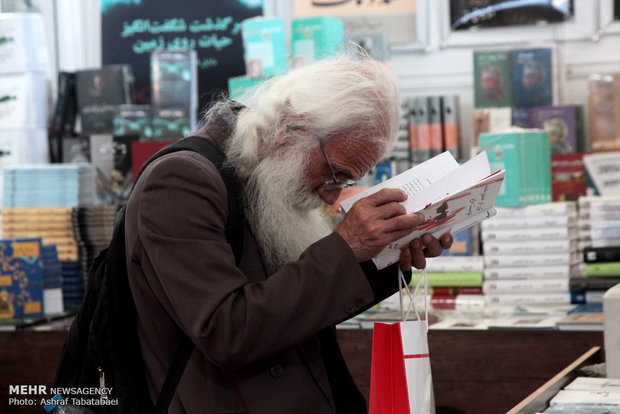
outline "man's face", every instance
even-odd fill
[[[317,195],[326,203],[330,205],[334,204],[342,192],[342,189],[328,190],[324,184],[333,180],[332,169],[337,180],[346,182],[348,180],[359,180],[380,160],[381,150],[377,147],[371,147],[361,140],[354,137],[336,137],[324,144],[325,152],[331,164],[331,169],[321,148],[317,147],[310,155],[306,177],[306,190]]]

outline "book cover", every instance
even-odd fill
[[[116,136],[136,135],[143,139],[150,139],[152,136],[151,107],[148,105],[121,105],[116,107],[113,120],[113,134]]]
[[[550,135],[551,154],[566,154],[581,151],[585,148],[583,130],[583,116],[582,107],[578,105],[556,105],[554,106],[541,106],[529,108],[528,124],[527,127],[532,128],[544,129],[548,131]]]
[[[535,49],[516,49],[512,50],[512,83],[513,101],[512,106],[519,107],[546,106],[552,104],[553,96],[552,56],[550,48],[539,48]]]
[[[152,138],[155,140],[163,140],[178,139],[189,135],[192,130],[192,118],[186,107],[152,107]]]
[[[552,199],[554,202],[561,201],[576,201],[580,197],[586,195],[587,189],[587,183],[585,166],[583,161],[584,153],[572,153],[568,154],[551,154],[551,180]]]
[[[517,218],[548,216],[563,216],[567,215],[573,217],[577,216],[577,203],[574,201],[565,201],[563,202],[554,202],[539,204],[534,204],[518,206],[504,207],[498,206],[497,209],[499,217],[506,218],[510,217]],[[580,203],[583,198],[580,198]]]
[[[503,217],[500,213],[491,219],[480,224],[483,231],[489,229],[519,229],[548,227],[574,227],[577,223],[577,218],[565,215],[551,216],[505,217]]]
[[[244,54],[247,75],[251,77],[259,77],[276,75],[285,73],[288,69],[284,23],[282,18],[276,17],[255,17],[246,19],[241,22],[241,30],[243,42]]]
[[[412,161],[415,163],[421,163],[431,158],[431,141],[430,118],[430,113],[428,101],[427,97],[413,97],[413,114],[415,118],[414,122],[412,124],[415,129],[415,133],[413,135],[415,138],[415,149],[412,155]]]
[[[579,234],[578,230],[565,227],[554,227],[550,228],[511,229],[487,229],[481,232],[481,238],[484,243],[488,241],[532,241],[539,240],[572,239],[576,238]]]
[[[318,60],[334,55],[342,45],[344,40],[344,24],[342,20],[338,18],[329,16],[319,16],[315,17],[293,18],[291,26],[291,52],[294,66],[311,64]]]
[[[495,51],[474,51],[473,56],[474,78],[474,106],[477,108],[492,107],[509,107],[513,106],[512,92],[512,59],[510,50],[499,50]]]
[[[454,310],[465,311],[475,309],[480,309],[484,308],[484,298],[481,292],[478,294],[457,294],[449,295],[433,294],[430,299],[430,307],[436,310]],[[476,289],[480,289],[478,286]]]
[[[133,181],[132,172],[131,154],[132,142],[138,140],[138,136],[113,136],[109,134],[92,134],[90,138],[91,161],[96,171],[95,177],[96,191],[99,204],[107,205],[112,204],[121,205],[126,204],[131,190]]]
[[[152,104],[159,106],[175,106],[188,107],[194,114],[198,104],[197,54],[195,50],[155,50],[151,52],[150,59],[151,89]]]
[[[593,184],[597,195],[606,196],[618,196],[620,189],[620,168],[617,167],[620,165],[620,151],[590,153],[584,155],[583,160],[587,177]]]
[[[495,108],[473,109],[473,121],[472,144],[475,150],[479,145],[479,138],[482,133],[494,133],[501,132],[511,127],[512,108],[508,107],[504,107],[500,108]]]
[[[461,141],[460,132],[460,116],[459,95],[443,95],[441,98],[442,118],[443,136],[443,148],[451,153],[456,159],[460,159],[460,145]]]
[[[475,257],[479,252],[479,226],[473,226],[453,235],[453,241],[452,246],[448,249],[444,249],[440,257]]]
[[[97,69],[81,70],[76,72],[76,88],[78,111],[80,116],[81,134],[86,135],[98,133],[112,133],[115,106],[125,104],[131,104],[133,99],[133,74],[130,65],[108,65]]]
[[[12,319],[24,317],[33,317],[42,316],[44,310],[43,295],[44,285],[43,268],[41,258],[41,238],[31,239],[6,239],[0,240],[0,254],[2,265],[0,269],[0,319]]]
[[[343,200],[340,204],[344,214],[350,209],[354,202],[384,188],[400,188],[408,194],[409,198],[402,203],[408,212],[418,212],[424,215],[425,221],[410,234],[389,245],[373,260],[378,267],[382,268],[398,261],[401,247],[426,233],[430,233],[438,237],[448,232],[453,234],[479,223],[495,214],[494,204],[506,171],[501,170],[491,174],[487,155],[483,152],[460,166],[448,151],[441,154],[398,175],[382,183],[361,192],[350,198]]]
[[[613,74],[591,74],[588,80],[589,145],[593,151],[601,151],[620,150],[620,73]]]
[[[131,157],[132,179],[134,182],[142,167],[147,160],[161,149],[176,141],[174,140],[163,140],[141,141],[131,141]]]
[[[245,75],[241,76],[232,77],[228,78],[228,88],[229,98],[232,100],[237,100],[241,98],[248,92],[262,83],[269,78],[263,77],[257,77],[253,78]]]
[[[545,131],[535,130],[514,129],[514,130],[498,133],[488,133],[480,135],[480,150],[486,150],[493,171],[506,170],[506,177],[504,181],[497,200],[497,206],[516,206],[526,204],[532,204],[547,203],[551,201],[551,179],[549,134]]]

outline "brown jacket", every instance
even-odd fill
[[[156,400],[178,344],[178,327],[192,340],[195,346],[168,413],[255,413],[259,414],[294,413],[366,413],[365,401],[352,380],[338,347],[333,326],[355,315],[395,292],[397,288],[396,268],[392,267],[379,272],[369,263],[359,264],[349,247],[336,232],[310,246],[298,261],[286,265],[267,278],[257,245],[246,222],[244,230],[243,254],[239,267],[235,266],[234,256],[225,236],[227,213],[227,192],[220,175],[213,164],[199,154],[183,151],[161,157],[151,164],[136,185],[128,204],[126,218],[126,238],[130,283],[137,309],[139,334],[151,395]],[[226,129],[214,127],[210,134],[219,143],[229,135]]]

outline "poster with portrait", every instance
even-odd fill
[[[573,0],[450,0],[450,28],[455,31],[473,28],[485,28],[536,24],[541,22],[552,23],[559,23],[573,19],[574,15]]]
[[[263,14],[263,0],[237,0],[215,1],[181,0],[168,1],[152,0],[101,0],[102,60],[103,65],[122,63],[131,65],[135,78],[136,103],[145,104],[150,103],[150,55],[152,51],[167,49],[173,50],[186,49],[193,49],[197,51],[199,111],[219,93],[228,89],[227,81],[229,77],[245,75],[245,67],[240,23],[245,19]]]
[[[365,35],[373,33],[387,33],[390,44],[415,43],[419,41],[418,30],[416,0],[341,0],[337,1],[331,0],[294,0],[294,17],[331,16],[342,19],[344,23],[345,37]]]

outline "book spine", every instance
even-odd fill
[[[484,229],[481,233],[481,237],[484,242],[489,241],[519,241],[540,240],[569,239],[577,237],[577,232],[571,229],[564,227],[558,227],[556,228],[519,229],[508,230]]]
[[[443,150],[443,141],[442,114],[442,101],[440,96],[431,96],[427,97],[429,116],[429,132],[430,156],[433,157],[440,154]]]
[[[607,277],[585,276],[580,276],[576,277],[570,277],[570,290],[576,292],[590,290],[606,290],[614,286],[620,282],[620,276],[616,277],[611,276]]]
[[[585,273],[588,277],[592,276],[607,277],[609,276],[616,277],[620,276],[620,261],[613,262],[585,263]]]
[[[478,295],[484,294],[481,286],[470,287],[460,286],[450,286],[452,287],[444,286],[437,286],[429,288],[429,294],[434,295],[440,296],[461,295],[469,295],[473,294]]]
[[[414,165],[419,163],[423,161],[420,156],[419,150],[419,146],[417,122],[417,111],[415,98],[408,98],[406,101],[406,107],[408,110],[407,116],[408,122],[409,138],[410,158],[410,162]]]
[[[547,305],[570,304],[571,302],[571,297],[569,292],[564,293],[530,293],[526,294],[520,293],[485,293],[484,296],[486,305],[524,305],[543,304]]]
[[[442,287],[440,286],[449,287],[478,287],[482,286],[483,278],[483,272],[445,272],[435,273],[427,272],[428,284],[429,287]],[[413,274],[411,284],[414,287],[420,275]]]
[[[517,229],[528,228],[573,226],[577,223],[575,217],[561,216],[537,217],[513,217],[505,218],[498,215],[498,216],[491,220],[486,221],[481,225],[483,229]]]
[[[527,205],[512,207],[498,207],[498,214],[502,217],[519,217],[530,216],[528,217],[563,215],[572,214],[576,214],[577,210],[577,203],[572,201],[565,202],[559,202]],[[581,210],[581,203],[579,207]]]
[[[456,256],[448,258],[450,259],[454,258],[459,260],[445,260],[445,257],[429,258],[426,262],[426,270],[432,272],[466,271],[482,271],[484,267],[484,262],[482,256]]]
[[[430,122],[428,102],[427,98],[423,97],[415,97],[414,100],[415,115],[416,119],[415,122],[416,134],[415,134],[417,143],[415,159],[419,162],[422,162],[430,158],[431,150],[431,143]]]
[[[490,255],[486,254],[484,256],[486,268],[499,267],[537,266],[568,265],[579,261],[580,254],[577,252],[568,252],[566,253],[527,254],[521,255],[508,255],[494,254]]]
[[[515,293],[519,292],[528,293],[543,293],[560,292],[562,293],[569,292],[569,278],[545,278],[543,279],[532,279],[512,280],[508,279],[502,280],[485,280],[482,287],[485,294],[500,293]]]
[[[485,303],[483,294],[468,294],[470,295],[459,294],[455,295],[433,295],[430,300],[431,307],[436,310],[453,310],[460,311],[477,310],[483,308]]]
[[[579,266],[575,265],[557,265],[553,266],[537,266],[515,267],[509,267],[487,268],[484,271],[484,280],[494,279],[515,278],[525,279],[532,278],[558,278],[562,277],[567,278],[571,277],[579,272]]]
[[[483,243],[483,250],[485,255],[490,254],[518,254],[541,253],[552,253],[569,252],[578,250],[579,245],[577,240],[560,239],[556,240],[536,241],[518,241],[514,242],[504,241],[500,242],[490,241]]]
[[[583,256],[584,262],[588,263],[601,262],[620,262],[620,245],[615,247],[603,247],[599,248],[589,247],[583,249]]]
[[[460,123],[459,119],[460,115],[459,100],[458,95],[445,95],[441,97],[443,136],[443,145],[444,149],[450,152],[456,159],[460,159],[460,144],[461,140],[460,135]]]

